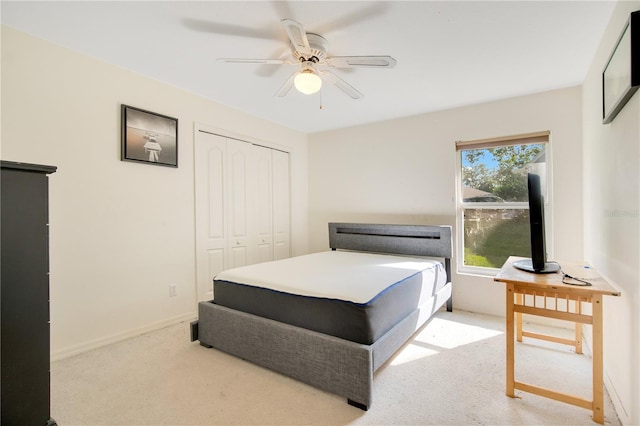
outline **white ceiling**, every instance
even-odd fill
[[[3,24],[102,60],[184,89],[229,106],[306,133],[310,133],[406,116],[581,84],[615,6],[615,1],[469,1],[407,1],[374,2],[354,1],[218,1],[12,2],[2,0],[1,17]],[[292,18],[303,24],[306,31],[323,35],[329,42],[328,56],[363,55],[390,55],[397,60],[396,68],[340,70],[333,71],[363,93],[364,99],[354,101],[332,86],[324,84],[321,95],[303,95],[294,90],[281,100],[273,96],[292,72],[300,68],[296,65],[275,66],[225,63],[215,60],[222,57],[279,58],[288,51],[288,38],[280,22],[284,18]]]

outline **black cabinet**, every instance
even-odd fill
[[[0,312],[0,402],[1,424],[6,426],[55,425],[50,416],[50,357],[49,300],[48,174],[55,172],[57,167],[2,161],[0,181],[1,257]]]

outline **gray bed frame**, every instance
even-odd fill
[[[199,340],[201,345],[215,348],[332,393],[346,397],[349,404],[364,410],[368,409],[372,403],[373,373],[378,369],[438,310],[446,303],[447,311],[452,311],[451,270],[452,243],[451,226],[358,224],[354,223],[329,223],[329,242],[332,250],[348,250],[443,258],[447,277],[447,284],[439,291],[371,345],[360,344],[220,306],[211,301],[198,303],[198,320],[191,323],[191,341]]]

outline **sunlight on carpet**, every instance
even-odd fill
[[[451,349],[480,341],[504,334],[502,331],[463,323],[443,318],[435,317],[390,361],[389,365],[394,366],[403,364],[437,354],[444,350]]]

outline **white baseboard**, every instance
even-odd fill
[[[604,374],[604,385],[608,393],[614,407],[617,415],[622,425],[631,425],[631,419],[630,415],[624,406],[621,400],[613,383],[610,378],[605,369]],[[605,411],[605,421],[607,414]]]
[[[612,380],[610,378],[605,367],[603,374],[603,380],[604,386],[610,398],[619,419],[622,425],[627,425],[631,424],[631,419],[620,398]],[[585,333],[585,328],[591,326],[586,326],[583,330],[583,350],[588,351],[588,356],[591,357],[592,351],[591,352],[592,342],[592,336],[591,332]],[[606,421],[607,414],[611,415],[611,413],[604,412]]]
[[[132,329],[109,336],[96,339],[76,345],[73,345],[51,353],[50,358],[51,362],[57,361],[63,359],[91,350],[121,341],[182,322],[195,320],[198,314],[190,313],[169,318],[155,323],[149,324],[143,327]]]

